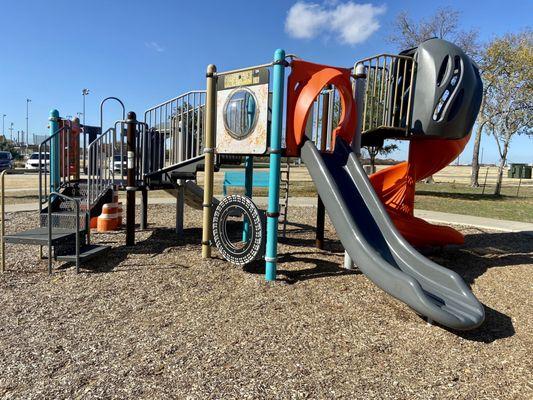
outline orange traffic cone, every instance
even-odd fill
[[[117,207],[115,203],[105,203],[102,208],[102,214],[98,217],[97,222],[97,232],[106,232],[115,230],[117,227]]]

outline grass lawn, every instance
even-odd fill
[[[519,197],[516,197],[517,187],[503,187],[502,196],[496,196],[492,195],[493,187],[487,187],[483,195],[482,188],[473,188],[465,184],[441,183],[428,184],[418,183],[416,189],[415,208],[419,209],[485,217],[489,218],[527,222],[533,223],[533,187],[520,187]],[[290,188],[290,196],[297,197],[311,197],[316,196],[316,190],[313,182],[301,181],[291,181]],[[267,189],[254,189],[254,196],[267,196]]]
[[[527,222],[533,222],[533,187],[520,187],[519,197],[516,196],[517,187],[503,187],[502,196],[494,196],[492,193],[493,187],[488,187],[483,195],[482,188],[472,188],[466,185],[443,183],[428,184],[418,183],[416,189],[415,208],[429,210],[438,211],[500,219]]]

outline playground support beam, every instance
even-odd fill
[[[135,244],[135,205],[136,185],[135,178],[136,174],[135,167],[136,163],[135,152],[136,128],[137,124],[136,115],[134,112],[128,112],[126,123],[127,129],[127,181],[126,190],[127,194],[126,209],[126,245],[131,246]]]
[[[140,229],[143,230],[147,229],[148,223],[148,190],[144,186],[141,190],[141,214]]]
[[[253,156],[246,156],[244,166],[245,164],[245,195],[251,199],[253,195]],[[243,234],[242,241],[246,243],[249,239],[250,221],[245,218],[243,225]]]
[[[324,245],[325,217],[325,207],[319,195],[317,197],[317,210],[316,233],[316,247],[319,249],[323,249]],[[319,150],[323,152],[326,148],[328,130],[329,108],[329,92],[325,92],[323,96],[322,107],[322,120],[321,127],[320,146]]]
[[[60,147],[59,138],[60,134],[59,134],[51,140],[50,147],[50,193],[57,191],[59,187],[60,183]],[[54,109],[50,111],[49,121],[50,136],[53,136],[59,129],[59,114],[58,110]],[[46,160],[40,160],[41,162],[46,163]]]
[[[364,106],[363,102],[365,94],[366,75],[363,64],[357,64],[354,68],[355,81],[353,90],[356,104],[357,120],[356,130],[351,146],[359,160],[361,156],[361,143],[363,112]],[[345,250],[344,265],[344,269],[353,269],[354,265],[353,261],[347,252]]]
[[[277,49],[274,56],[272,95],[272,113],[270,139],[269,187],[268,196],[267,221],[267,236],[265,260],[266,264],[266,281],[273,281],[276,279],[277,257],[277,242],[279,210],[280,174],[281,162],[281,144],[283,109],[284,86],[285,70],[285,52],[281,49]]]
[[[185,189],[182,181],[177,187],[176,200],[175,231],[178,237],[182,237],[184,230],[184,217]]]
[[[213,181],[214,177],[214,158],[215,144],[216,124],[215,120],[216,98],[216,66],[211,64],[207,67],[206,78],[206,115],[205,138],[205,146],[204,151],[205,155],[204,180],[203,215],[202,248],[202,258],[206,259],[211,257],[212,228]]]

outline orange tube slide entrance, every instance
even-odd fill
[[[384,204],[391,218],[402,235],[412,244],[418,246],[440,246],[448,244],[464,244],[464,238],[462,234],[451,227],[435,225],[414,216],[415,184],[441,170],[453,161],[462,151],[468,142],[470,135],[458,140],[430,139],[411,140],[409,150],[408,161],[384,169],[370,176],[370,180],[376,192]]]
[[[469,139],[469,135],[464,138],[456,140],[432,139],[411,140],[409,150],[408,160],[380,171],[370,176],[370,180],[376,192],[382,201],[395,225],[402,235],[414,246],[440,246],[448,244],[464,244],[464,236],[452,227],[434,225],[414,216],[415,183],[441,170],[456,158],[464,148]],[[304,140],[306,122],[314,101],[326,85],[334,85],[339,92],[342,110],[338,125],[332,133],[332,149],[336,137],[341,136],[348,144],[352,141],[357,121],[356,104],[353,98],[350,69],[332,67],[300,60],[293,60],[291,64],[291,73],[288,78],[286,144],[286,156],[299,156],[301,146]]]

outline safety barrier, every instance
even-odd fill
[[[412,85],[415,69],[415,60],[411,57],[403,55],[382,54],[357,61],[354,66],[354,75],[358,76],[361,70],[364,83],[364,109],[362,113],[362,134],[380,129],[394,129],[403,131],[407,135],[410,124],[413,94]]]

